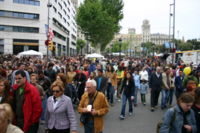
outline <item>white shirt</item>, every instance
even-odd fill
[[[60,97],[56,98],[56,102],[54,102],[54,96],[52,97],[53,103],[53,109],[56,110],[54,109],[58,106],[57,105],[59,102],[61,98]]]
[[[144,80],[148,81],[148,72],[146,70],[142,71],[144,70],[140,71],[139,76],[140,74],[141,80]]]

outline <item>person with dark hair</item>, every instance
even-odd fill
[[[75,75],[74,80],[74,81],[78,95],[79,100],[80,100],[84,92],[85,88],[85,84],[87,80],[86,76],[84,76],[86,75],[82,73],[82,69],[80,69],[80,72]]]
[[[129,105],[129,115],[132,115],[133,111],[132,102],[133,99],[134,101],[135,89],[135,84],[131,73],[127,73],[126,76],[123,81],[122,85],[122,89],[120,91],[120,96],[122,93],[122,106],[121,110],[120,119],[122,119],[122,121],[125,117],[126,102],[128,99]]]
[[[196,123],[194,111],[191,108],[193,104],[194,100],[194,97],[189,93],[183,93],[179,98],[176,106],[169,109],[168,109],[164,115],[163,119],[163,123],[160,129],[160,133],[197,133]]]
[[[44,71],[44,75],[48,77],[50,78],[48,79],[50,79],[52,83],[56,80],[56,73],[54,69],[53,68],[54,64],[50,62],[48,65],[48,66],[47,70]]]
[[[175,79],[175,87],[176,91],[175,93],[177,100],[180,96],[184,91],[183,83],[184,75],[182,70],[179,70],[179,77],[178,75]]]
[[[11,94],[10,89],[10,88],[8,80],[7,80],[2,77],[0,77],[0,103],[7,103],[11,105],[12,107],[13,100],[12,102],[13,98]]]
[[[117,75],[115,71],[114,70],[113,66],[109,65],[106,71],[106,78],[108,79],[107,94],[108,101],[110,102],[111,106],[115,105],[113,104],[114,102],[114,96],[115,90],[117,86]]]
[[[25,70],[25,65],[22,63],[18,63],[17,65],[18,69],[14,71],[13,72],[11,76],[11,85],[14,85],[15,83],[15,76],[16,74],[15,73],[19,70],[23,70],[25,73],[27,81],[30,82],[30,77],[29,73]]]
[[[13,87],[14,93],[14,103],[13,101],[14,107],[13,105],[16,121],[17,126],[21,128],[24,132],[29,133],[37,133],[38,128],[39,124],[39,120],[42,112],[42,104],[40,96],[38,89],[27,81],[26,74],[23,70],[19,70],[14,74],[16,74],[15,77],[16,83]]]
[[[102,69],[98,69],[98,73],[97,71],[98,74],[96,78],[95,79],[95,80],[97,84],[97,89],[96,87],[97,91],[103,92],[105,94],[106,89],[107,91],[107,79],[105,76],[104,78],[103,71]]]
[[[45,91],[45,96],[46,94],[48,98],[51,94],[50,91],[51,82],[50,79],[46,76],[45,76],[43,71],[41,70],[39,70],[38,73],[38,84],[42,86],[44,91]]]
[[[200,88],[197,88],[195,91],[195,99],[193,107],[192,105],[192,109],[193,109],[195,113],[196,123],[197,129],[197,133],[200,133]]]

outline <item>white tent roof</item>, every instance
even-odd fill
[[[86,58],[104,58],[104,56],[96,53],[92,53],[94,54],[89,54],[84,57]]]
[[[39,52],[32,50],[28,50],[28,51],[21,52],[16,56],[20,58],[20,57],[27,56],[40,56],[38,57],[43,58],[43,54],[40,52]]]
[[[117,52],[119,53],[112,53],[112,55],[117,56],[119,56],[121,53],[121,56],[125,56],[125,54],[121,52],[122,53]]]

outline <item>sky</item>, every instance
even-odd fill
[[[124,4],[124,8],[123,11],[124,17],[120,24],[122,27],[120,33],[128,33],[128,28],[135,28],[136,30],[136,34],[140,34],[141,33],[141,29],[142,21],[146,19],[150,21],[151,29],[151,33],[160,33],[169,34],[169,20],[170,4],[173,4],[174,0],[123,0]],[[200,38],[200,0],[176,0],[175,3],[176,3],[175,16],[175,38],[180,39],[184,36],[185,40],[189,39]],[[172,29],[171,32],[172,34]]]
[[[120,24],[122,28],[121,29],[120,33],[128,33],[128,28],[135,28],[136,30],[136,34],[140,34],[141,32],[141,27],[143,20],[147,19],[150,23],[151,27],[151,33],[158,33],[169,34],[169,20],[170,4],[173,4],[174,0],[123,0],[124,4],[124,8],[123,11],[124,17],[121,21]],[[200,38],[200,0],[175,0],[176,5],[175,14],[175,38],[178,39],[182,39],[183,36],[185,40],[189,39],[193,39]],[[85,0],[80,0],[81,3]],[[172,34],[172,29],[171,32]]]

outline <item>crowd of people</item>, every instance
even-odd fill
[[[95,59],[89,60],[82,57],[64,57],[57,59],[52,57],[50,60],[33,58],[30,57],[18,58],[12,55],[1,55],[0,60],[0,123],[7,121],[4,125],[0,124],[0,128],[4,129],[2,133],[8,133],[12,130],[18,132],[33,133],[37,133],[40,123],[45,125],[46,132],[53,133],[77,133],[78,122],[75,113],[76,108],[81,115],[79,120],[84,127],[85,133],[103,133],[103,118],[109,110],[110,107],[115,106],[116,101],[121,101],[121,111],[119,115],[120,120],[126,120],[126,106],[127,100],[129,105],[128,115],[133,115],[133,106],[137,107],[140,102],[145,106],[150,103],[150,111],[154,112],[158,107],[160,92],[161,94],[161,103],[160,107],[162,110],[169,108],[166,112],[163,118],[163,123],[159,131],[161,133],[200,133],[200,88],[197,87],[200,85],[200,66],[193,66],[193,64],[184,64],[182,61],[175,64],[166,64],[164,60],[149,58],[125,58],[121,59],[117,58],[109,58],[102,60]],[[146,93],[150,93],[150,101],[146,100]],[[172,108],[174,100],[177,100],[177,105]],[[177,117],[172,121],[173,114]],[[175,94],[176,99],[173,98]]]

